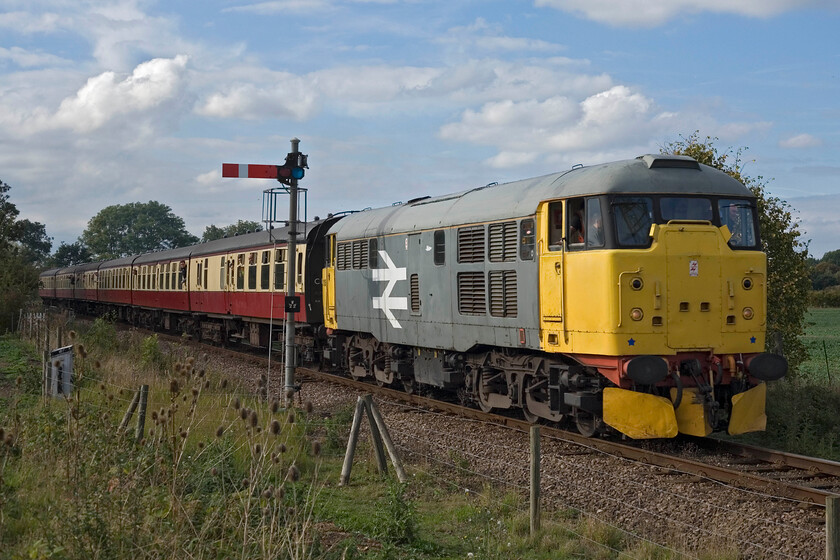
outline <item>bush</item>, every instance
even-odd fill
[[[832,286],[820,291],[809,291],[809,301],[811,306],[824,308],[833,307],[840,307],[840,286]]]

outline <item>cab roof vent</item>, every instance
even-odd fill
[[[700,170],[699,163],[694,159],[687,156],[667,155],[661,154],[655,155],[647,154],[636,159],[641,159],[645,162],[649,169],[662,168],[670,168],[689,169]]]

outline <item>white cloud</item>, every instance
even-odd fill
[[[173,59],[155,59],[138,65],[131,75],[121,79],[115,72],[105,72],[88,80],[86,84],[74,96],[63,100],[53,119],[41,123],[42,127],[49,128],[56,126],[73,129],[78,132],[89,132],[102,126],[116,116],[138,113],[152,109],[177,96],[182,85],[184,72],[188,58],[180,54]]]
[[[52,32],[67,24],[68,19],[56,13],[45,13],[35,14],[24,11],[9,11],[11,12],[0,13],[0,28],[5,28],[10,29],[18,33],[30,34]]]
[[[602,151],[621,146],[642,148],[653,138],[668,131],[677,119],[678,115],[657,113],[652,100],[626,86],[614,86],[606,90],[578,99],[567,96],[557,96],[541,101],[531,100],[516,102],[509,100],[486,103],[479,111],[465,110],[460,121],[442,126],[439,135],[446,140],[461,141],[493,146],[500,151],[486,162],[495,167],[513,166],[533,162],[539,158],[551,159],[558,155],[578,158],[596,151]]]
[[[68,65],[70,61],[48,53],[30,51],[19,47],[4,48],[0,46],[0,60],[9,60],[18,66],[26,68],[45,66],[51,66]]]
[[[290,119],[301,121],[311,117],[317,109],[316,93],[311,90],[306,81],[296,76],[289,74],[273,83],[263,86],[251,83],[243,83],[233,84],[220,91],[210,94],[195,110],[200,115],[219,118],[268,119]]]
[[[730,0],[534,0],[537,7],[548,7],[581,15],[585,18],[615,26],[642,27],[655,27],[677,17],[706,12],[731,14],[752,17],[767,18],[808,5],[818,5],[821,0],[741,0],[734,2]]]
[[[229,7],[222,10],[222,12],[232,12],[251,13],[261,15],[271,15],[289,13],[298,13],[302,14],[322,12],[333,7],[333,2],[329,0],[275,0],[271,1],[261,2]]]
[[[471,47],[484,51],[510,52],[519,51],[548,52],[555,52],[565,49],[562,45],[538,39],[506,36],[503,32],[503,28],[498,25],[491,25],[483,18],[477,18],[471,25],[455,27],[448,30],[446,35],[436,41],[441,44],[455,46],[462,50]]]
[[[783,139],[779,142],[779,146],[783,148],[794,149],[809,148],[822,146],[822,140],[812,135],[805,133],[803,133]]]

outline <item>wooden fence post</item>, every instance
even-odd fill
[[[135,436],[135,441],[140,442],[144,436],[145,420],[149,386],[145,384],[141,386],[139,394],[139,405],[138,418]]]
[[[339,486],[344,486],[349,482],[353,459],[358,438],[361,419],[364,414],[364,402],[362,397],[358,397],[350,434],[348,441],[345,457],[341,473]]]
[[[540,426],[531,426],[530,429],[530,520],[530,533],[533,538],[540,529]]]
[[[138,405],[140,398],[141,391],[139,388],[135,393],[133,398],[128,408],[125,413],[123,418],[118,428],[117,433],[120,434],[126,428]]]
[[[396,448],[391,439],[386,426],[375,404],[370,400],[370,411],[378,428],[389,454],[398,478],[399,482],[405,482],[408,478],[403,469]]]
[[[840,496],[827,496],[825,504],[826,512],[826,560],[840,560]]]
[[[373,405],[372,399],[372,395],[368,394],[362,397],[365,405],[365,409],[368,416],[368,421],[370,426],[377,462],[378,472],[383,475],[387,474],[387,462],[384,449],[382,436],[373,415],[372,409]]]

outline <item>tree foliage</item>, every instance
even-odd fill
[[[212,224],[206,227],[200,242],[206,242],[231,236],[263,230],[261,224],[255,221],[239,220],[234,224],[222,227],[217,226]]]
[[[9,199],[8,194],[11,187],[0,179],[0,330],[11,324],[17,312],[29,298],[33,296],[37,287],[38,273],[32,262],[24,256],[22,241],[33,231],[43,231],[43,225],[25,220],[18,220],[19,210]]]
[[[47,266],[50,261],[50,253],[52,246],[52,238],[48,236],[44,225],[38,222],[33,222],[27,219],[19,220],[19,236],[17,244],[20,256],[26,262],[34,266],[41,268]]]
[[[803,241],[798,222],[794,218],[787,203],[767,193],[765,179],[760,176],[753,178],[744,174],[742,156],[744,149],[719,151],[713,143],[718,139],[707,137],[701,140],[697,131],[688,137],[664,146],[664,152],[693,157],[699,162],[722,170],[748,187],[756,196],[762,247],[767,256],[767,291],[768,295],[767,340],[768,349],[773,349],[775,332],[781,334],[785,355],[793,369],[806,358],[806,350],[799,338],[804,332],[810,282],[807,263],[808,253],[807,243]]]
[[[93,260],[90,252],[86,246],[79,241],[69,244],[62,242],[55,252],[52,257],[52,265],[56,267],[65,267],[78,264],[82,264]]]
[[[167,205],[154,201],[146,203],[137,202],[121,205],[113,205],[107,207],[91,218],[79,241],[87,247],[94,259],[111,259],[148,252],[179,247],[195,243],[199,240],[186,231],[183,219],[175,215]]]

